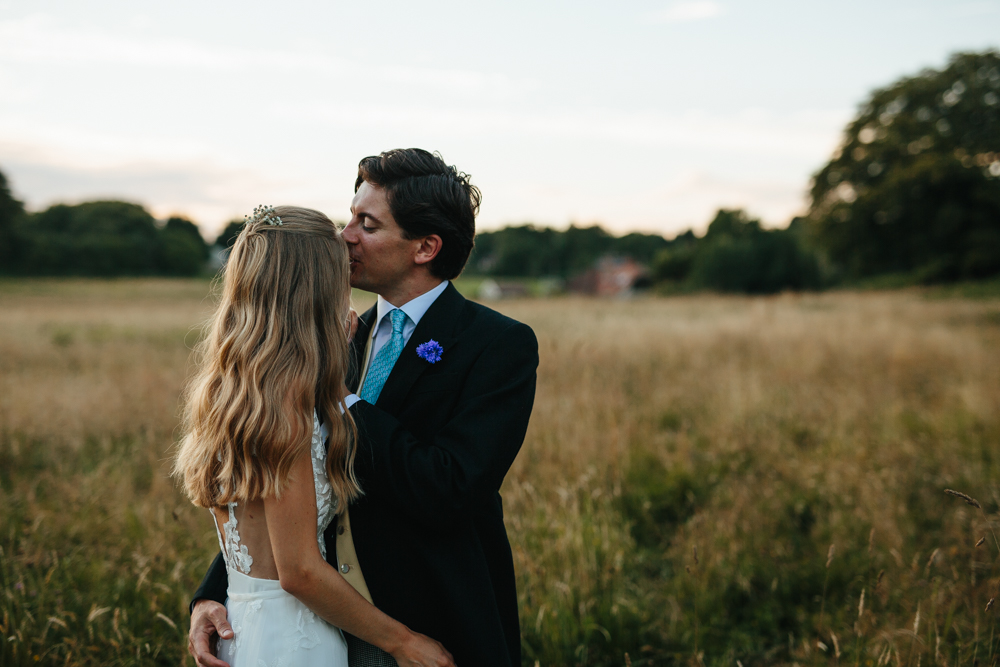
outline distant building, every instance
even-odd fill
[[[595,267],[569,280],[566,286],[568,292],[607,297],[622,297],[629,296],[637,290],[649,286],[649,277],[647,269],[629,257],[611,256],[604,256],[596,263]]]

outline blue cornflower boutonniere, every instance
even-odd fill
[[[417,355],[421,358],[432,364],[441,360],[443,351],[442,346],[436,341],[432,339],[417,346],[416,351]]]

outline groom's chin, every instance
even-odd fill
[[[356,268],[352,266],[349,282],[350,283],[350,287],[355,289],[366,290],[365,283],[359,272]]]

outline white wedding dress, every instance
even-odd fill
[[[229,620],[234,632],[233,639],[219,641],[218,657],[234,667],[348,667],[347,647],[342,632],[319,617],[295,597],[283,590],[277,580],[256,578],[251,575],[253,559],[246,546],[241,544],[235,512],[236,502],[228,505],[229,519],[220,533],[217,521],[212,521],[216,526],[228,575],[228,598],[226,605]],[[325,531],[335,516],[336,506],[326,469],[325,431],[314,414],[311,454],[316,495],[317,517],[317,538],[321,554],[326,557]]]

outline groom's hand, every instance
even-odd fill
[[[212,600],[203,599],[195,603],[192,613],[189,635],[189,651],[199,667],[230,667],[227,663],[215,657],[215,647],[220,636],[225,639],[233,639],[233,631],[228,621],[226,607]]]

